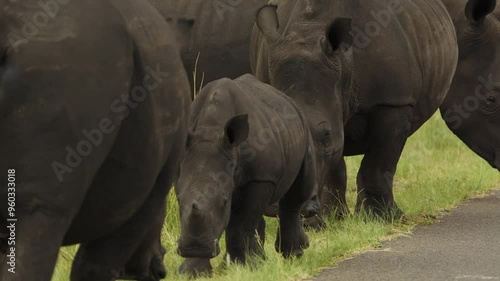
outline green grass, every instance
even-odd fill
[[[352,217],[342,221],[329,221],[327,230],[318,233],[308,232],[311,246],[300,259],[285,260],[275,252],[274,246],[277,224],[275,219],[267,219],[266,241],[265,248],[267,256],[267,261],[256,261],[257,266],[250,267],[231,265],[225,270],[222,266],[222,254],[211,261],[216,271],[212,280],[236,280],[240,281],[271,280],[297,280],[311,277],[320,272],[322,268],[333,265],[360,252],[376,247],[381,241],[409,234],[416,225],[432,223],[434,217],[450,210],[466,199],[483,194],[489,190],[500,187],[500,174],[472,152],[454,136],[445,126],[438,113],[409,139],[399,164],[394,187],[396,201],[409,218],[406,223],[389,224],[364,218]],[[183,259],[175,253],[177,239],[180,232],[177,204],[174,194],[170,193],[166,221],[163,231],[163,243],[166,247],[165,264],[168,270],[167,280],[186,280],[186,278],[178,275],[177,270]],[[62,249],[52,281],[68,280],[72,257],[77,247],[68,247]],[[349,180],[348,185],[348,199],[352,211],[356,195],[355,178],[361,157],[352,157],[347,159]],[[221,246],[222,253],[225,246],[222,241]]]

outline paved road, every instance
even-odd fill
[[[408,238],[401,238],[383,243],[381,248],[374,251],[367,252],[338,264],[338,267],[326,270],[319,276],[312,280],[316,281],[339,280],[345,281],[384,280],[396,280],[400,281],[411,280],[437,281],[500,280],[500,190],[487,197],[468,201],[453,211],[451,215],[443,217],[439,223],[419,228]]]

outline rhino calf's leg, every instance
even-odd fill
[[[253,182],[239,188],[240,196],[240,201],[236,210],[232,210],[230,220],[226,232],[226,243],[227,251],[230,257],[231,261],[236,262],[245,263],[247,254],[260,256],[264,258],[265,254],[263,249],[264,241],[265,223],[263,219],[264,211],[270,200],[272,193],[275,188],[275,184],[268,182]]]
[[[300,218],[301,211],[307,201],[311,198],[316,182],[316,176],[315,161],[311,159],[311,155],[305,155],[301,169],[294,182],[288,191],[279,202],[279,229],[277,233],[277,238],[275,242],[276,251],[281,252],[285,258],[292,256],[301,256],[303,253],[303,249],[308,248],[309,244],[309,240],[303,229]]]
[[[358,195],[356,207],[356,212],[363,210],[386,219],[400,218],[404,214],[398,207],[394,200],[393,193],[393,179],[396,167],[407,139],[410,133],[411,121],[411,109],[409,106],[405,107],[388,107],[380,106],[372,113],[373,117],[368,119],[373,133],[369,137],[370,148],[363,158],[357,177]]]

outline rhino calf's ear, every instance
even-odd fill
[[[482,24],[486,16],[494,11],[496,6],[496,0],[468,0],[465,10],[465,16],[471,23],[476,24]]]
[[[226,143],[231,147],[236,147],[242,143],[248,138],[249,132],[248,113],[243,115],[239,115],[232,118],[226,123],[224,131],[224,138]]]
[[[345,51],[350,48],[353,42],[353,36],[351,33],[352,28],[351,26],[352,18],[336,18],[328,27],[326,33],[326,38],[327,38],[332,50],[336,51],[341,48]]]

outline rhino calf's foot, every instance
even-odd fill
[[[202,276],[206,276],[211,277],[213,274],[213,269],[209,259],[203,258],[186,258],[179,268],[179,273],[182,274],[189,276],[191,278],[197,278]]]

